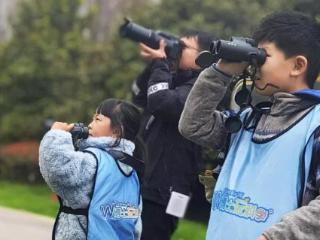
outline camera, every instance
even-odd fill
[[[76,141],[80,139],[84,139],[88,138],[89,134],[89,129],[85,124],[81,123],[74,123],[74,127],[72,128],[70,132],[72,136],[73,141]]]
[[[166,54],[169,59],[176,60],[180,58],[182,50],[185,44],[178,38],[169,33],[159,31],[155,31],[144,27],[133,22],[127,18],[125,18],[125,24],[121,25],[119,30],[122,37],[128,38],[132,40],[137,42],[141,42],[154,49],[158,49],[160,45],[160,40],[164,38],[165,44],[165,50]]]
[[[266,51],[262,48],[257,48],[254,40],[250,38],[238,37],[232,37],[230,41],[222,40],[213,41],[210,47],[210,51],[205,51],[201,52],[195,62],[201,67],[208,67],[219,58],[224,59],[231,62],[245,62],[257,64],[259,66],[263,65],[266,59]]]

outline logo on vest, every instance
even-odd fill
[[[222,191],[216,191],[213,196],[212,205],[213,210],[217,210],[246,219],[260,223],[261,222],[266,222],[270,215],[274,213],[274,209],[268,209],[251,202],[250,201],[250,197],[244,197],[244,192],[239,192],[226,188]]]
[[[115,219],[135,219],[139,217],[139,209],[136,207],[130,204],[123,203],[117,202],[113,202],[115,203],[108,204],[104,204],[100,206],[100,210],[104,218]]]

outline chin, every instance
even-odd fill
[[[267,87],[267,88],[263,90],[259,90],[257,87],[255,90],[257,93],[263,96],[272,96],[274,93],[279,92],[277,90],[273,89],[271,89]]]

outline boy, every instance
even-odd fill
[[[189,196],[193,186],[196,182],[197,166],[201,158],[201,154],[200,147],[192,142],[182,137],[178,130],[178,122],[186,99],[200,71],[199,67],[195,64],[195,60],[201,49],[207,49],[213,39],[210,35],[200,32],[193,32],[181,38],[184,45],[178,63],[178,68],[173,72],[169,63],[170,59],[166,56],[165,47],[165,42],[161,41],[159,49],[154,49],[142,44],[140,45],[141,55],[143,58],[152,61],[135,82],[133,87],[134,91],[133,102],[144,110],[144,120],[141,125],[143,139],[146,145],[148,156],[146,161],[142,189],[143,204],[142,219],[143,230],[141,240],[169,240],[174,232],[178,222],[178,218],[172,215],[167,214],[166,210],[172,190]]]
[[[314,134],[320,123],[320,93],[311,89],[319,73],[320,63],[320,34],[319,27],[307,17],[299,13],[289,12],[271,15],[264,19],[253,36],[259,47],[265,49],[267,54],[266,61],[258,70],[255,86],[261,94],[271,96],[272,106],[259,117],[255,115],[255,121],[248,120],[256,111],[245,110],[241,115],[243,126],[240,131],[231,135],[228,150],[223,167],[214,190],[210,220],[207,233],[207,240],[263,240],[306,239],[315,240],[320,238],[320,215],[319,179],[316,175],[320,159],[311,152],[318,134]],[[179,129],[183,136],[197,143],[221,149],[226,145],[228,135],[225,125],[226,115],[216,110],[217,103],[222,99],[232,77],[243,72],[247,64],[243,63],[232,63],[220,60],[217,64],[204,70],[200,75],[189,95],[179,123]]]

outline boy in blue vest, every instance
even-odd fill
[[[316,23],[302,14],[293,12],[283,12],[266,17],[255,32],[253,36],[259,47],[266,50],[266,61],[257,71],[255,87],[261,94],[270,96],[272,104],[270,109],[257,111],[253,108],[248,108],[241,113],[242,127],[238,132],[229,135],[225,123],[229,115],[216,110],[216,106],[223,97],[233,77],[242,73],[248,63],[233,63],[222,60],[202,72],[189,95],[179,123],[179,129],[182,135],[196,143],[220,149],[224,147],[229,136],[229,145],[223,166],[214,189],[211,213],[207,234],[207,240],[299,240],[305,239],[312,240],[320,239],[320,199],[319,195],[320,177],[320,160],[316,151],[319,139],[318,128],[320,121],[320,92],[312,89],[320,68],[320,30]]]

